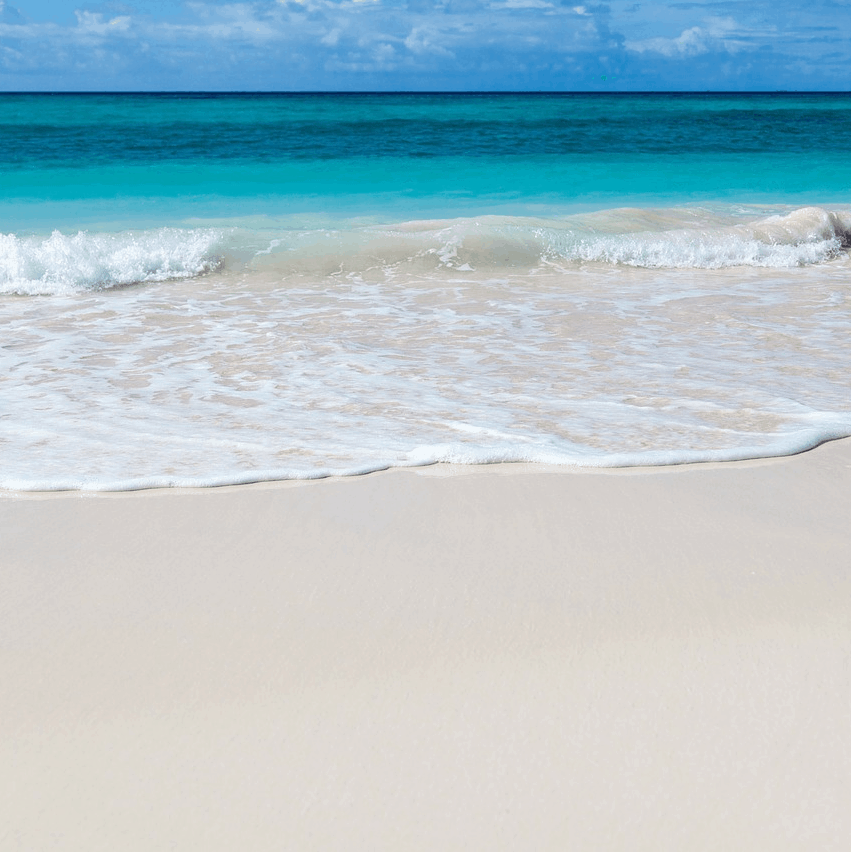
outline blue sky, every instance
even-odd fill
[[[0,1],[0,90],[23,90],[746,90],[750,89],[851,90],[851,0],[696,2],[619,2],[579,4],[576,0],[259,0],[255,2],[138,0],[86,3],[73,0],[21,0],[16,4]]]

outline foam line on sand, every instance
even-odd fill
[[[841,849],[851,842],[851,443],[845,439],[793,458],[675,469],[581,472],[506,465],[446,472],[441,466],[319,482],[124,494],[5,495],[0,501],[3,594],[0,598],[0,848],[27,850],[297,850]]]

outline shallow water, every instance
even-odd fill
[[[533,461],[601,466],[670,463],[786,454],[851,433],[849,242],[851,211],[843,201],[844,158],[831,182],[819,177],[826,164],[800,136],[834,133],[846,125],[851,98],[705,98],[413,97],[175,98],[80,98],[0,100],[0,124],[42,129],[54,148],[39,151],[33,130],[0,148],[6,174],[0,220],[20,219],[0,237],[0,487],[19,489],[98,488],[198,485],[346,473],[433,462]],[[752,189],[784,157],[798,165],[773,178],[786,187]],[[715,161],[746,157],[750,166],[732,174]],[[589,161],[588,140],[607,150]],[[778,134],[757,144],[771,120]]]

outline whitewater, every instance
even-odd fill
[[[691,159],[657,150],[621,194],[599,190],[599,172],[564,152],[517,151],[524,139],[539,139],[514,113],[534,107],[550,125],[606,114],[598,98],[565,105],[557,99],[461,101],[486,132],[495,123],[515,139],[487,184],[480,159],[495,156],[490,141],[480,155],[451,151],[440,160],[366,155],[358,162],[343,141],[322,178],[307,153],[318,124],[354,120],[372,145],[384,122],[392,139],[399,117],[457,144],[457,99],[376,101],[387,114],[375,116],[375,101],[302,101],[200,100],[195,123],[169,125],[195,151],[199,125],[209,130],[233,104],[266,117],[279,108],[290,133],[287,150],[276,158],[233,148],[223,173],[205,157],[167,150],[141,182],[131,146],[134,125],[177,108],[171,99],[92,98],[89,132],[96,139],[98,121],[116,123],[102,162],[93,168],[90,149],[63,151],[61,141],[12,177],[0,202],[0,488],[10,490],[121,489],[216,485],[354,474],[397,466],[515,462],[602,467],[708,462],[791,454],[851,433],[851,258],[851,207],[825,176],[803,204],[794,185],[764,196],[740,186],[750,171],[708,173],[701,185],[689,177],[714,150],[697,134]],[[657,141],[670,132],[672,104],[635,99],[608,105],[654,127]],[[733,122],[719,131],[730,147],[746,98],[721,111],[718,100],[683,101],[683,122],[714,110]],[[26,108],[65,130],[78,107],[34,100]],[[553,196],[544,177],[571,164],[587,183]],[[762,180],[777,163],[777,149],[749,167]],[[847,120],[833,99],[801,107]],[[177,167],[187,178],[169,189],[161,178]],[[813,166],[796,150],[786,152],[804,174]],[[655,176],[654,194],[626,189]],[[305,193],[305,170],[315,177],[314,193]],[[636,156],[634,139],[619,168]],[[280,175],[301,175],[294,189]]]

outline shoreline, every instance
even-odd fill
[[[36,499],[62,495],[93,496],[130,494],[134,495],[167,492],[188,494],[261,487],[277,488],[323,482],[337,482],[401,472],[430,476],[460,476],[480,474],[508,475],[523,474],[612,474],[616,475],[643,474],[675,470],[706,470],[775,462],[808,454],[828,444],[851,442],[851,436],[842,435],[811,442],[802,442],[801,448],[777,455],[744,454],[740,457],[636,464],[623,463],[595,464],[533,462],[520,461],[471,463],[441,462],[443,461],[380,466],[351,473],[322,473],[315,475],[247,478],[243,481],[223,481],[205,485],[143,485],[121,484],[96,487],[15,488],[0,486],[0,500],[32,497]]]
[[[846,803],[851,757],[847,709],[851,700],[851,439],[841,439],[791,457],[653,468],[543,470],[537,465],[433,466],[322,480],[134,492],[29,492],[0,495],[0,536],[5,589],[0,606],[0,716],[0,845],[12,849],[430,849],[841,848],[851,840]]]

